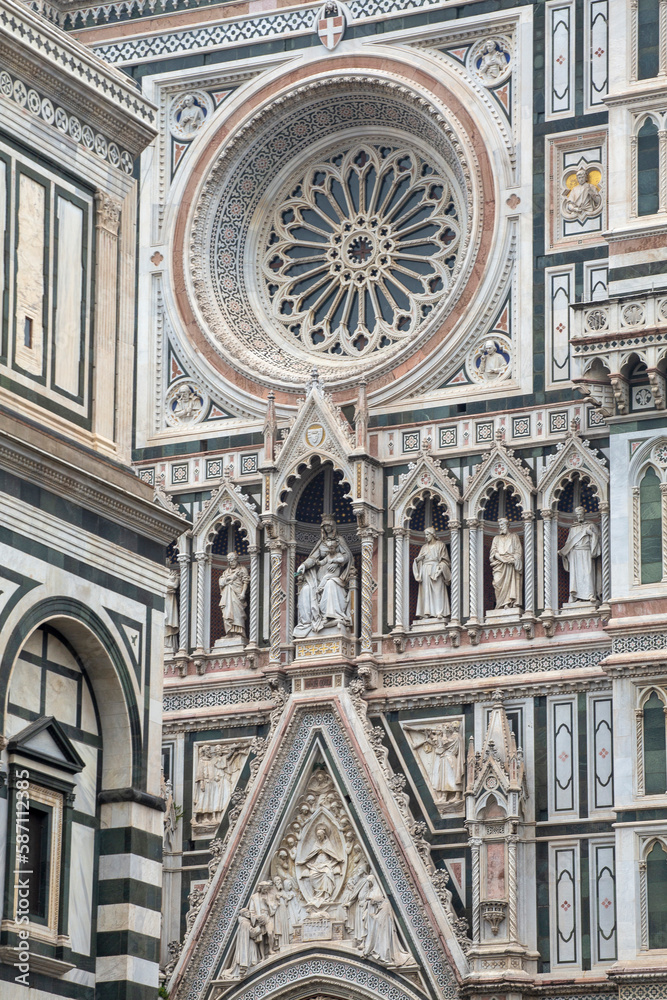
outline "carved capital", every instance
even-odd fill
[[[407,533],[407,529],[404,527],[395,526],[392,530],[395,537],[405,537]]]
[[[478,518],[466,518],[465,523],[466,527],[470,529],[476,529],[480,526],[481,522]]]
[[[197,563],[206,562],[210,560],[210,554],[206,551],[199,551],[194,554],[194,558]]]
[[[523,511],[521,517],[524,522],[533,521],[535,514],[531,511]]]
[[[179,553],[177,556],[177,560],[181,565],[190,563],[190,555],[187,553]]]
[[[540,509],[540,515],[544,521],[548,521],[554,519],[554,511],[550,509]]]
[[[95,196],[96,208],[96,228],[104,230],[114,237],[118,236],[121,211],[121,203],[104,192],[98,191]]]

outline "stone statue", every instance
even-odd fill
[[[161,776],[162,796],[165,802],[165,809],[163,835],[163,847],[164,851],[171,852],[174,848],[174,840],[178,822],[178,818],[173,797],[172,784],[171,780],[165,780],[163,772]]]
[[[383,965],[390,966],[400,966],[405,964],[410,958],[409,954],[402,949],[391,904],[377,883],[375,876],[371,874],[368,878],[369,889],[367,903],[366,931],[363,949],[363,955],[372,959]]]
[[[197,745],[197,751],[193,803],[193,827],[200,833],[215,832],[233,793],[249,752],[247,741],[228,744],[222,743]]]
[[[562,213],[565,218],[582,222],[589,218],[599,215],[602,209],[602,196],[597,185],[590,183],[586,166],[580,166],[576,173],[576,183],[564,197]]]
[[[243,978],[247,973],[248,969],[257,964],[262,958],[258,942],[264,934],[260,925],[254,926],[252,922],[251,913],[248,908],[244,908],[239,911],[237,936],[235,951],[231,966],[222,976],[226,979],[236,979]]]
[[[503,355],[499,352],[495,341],[490,339],[485,342],[484,349],[481,355],[479,363],[479,374],[483,376],[486,380],[492,380],[498,377],[505,372],[508,363]]]
[[[178,423],[189,423],[195,420],[199,415],[203,407],[202,398],[190,384],[183,384],[178,389],[175,394],[171,409],[173,417]]]
[[[413,574],[419,586],[416,614],[417,618],[445,619],[451,613],[447,586],[451,581],[451,570],[450,561],[445,542],[437,539],[435,529],[429,526],[425,531],[426,541],[413,562]]]
[[[342,902],[348,909],[346,925],[357,947],[361,947],[366,938],[367,932],[366,920],[367,916],[369,885],[369,872],[367,863],[363,862],[354,872],[348,883],[345,895]]]
[[[575,509],[576,521],[569,531],[566,542],[559,551],[565,570],[569,572],[569,586],[570,602],[595,602],[597,597],[596,590],[596,559],[601,553],[600,531],[597,525],[585,519],[585,510],[580,506]]]
[[[274,950],[279,950],[287,946],[290,940],[289,915],[286,897],[283,886],[283,882],[280,877],[275,876],[272,881],[273,885],[268,894],[274,919]]]
[[[258,883],[256,891],[251,895],[249,906],[249,912],[252,927],[260,930],[255,932],[255,940],[257,941],[261,957],[266,958],[274,948],[274,919],[269,891],[272,887],[272,883],[268,881],[262,881]]]
[[[179,639],[179,619],[178,590],[180,582],[180,574],[175,568],[169,570],[169,575],[166,586],[165,617],[164,621],[165,631],[165,652],[176,653],[178,649]]]
[[[405,732],[430,785],[436,803],[453,803],[462,801],[464,779],[465,755],[463,721],[460,717],[435,724],[413,725],[404,724]]]
[[[521,541],[518,534],[508,532],[508,519],[502,518],[498,520],[499,534],[494,537],[491,547],[489,559],[493,574],[493,586],[496,594],[496,609],[520,607],[522,603],[523,559],[523,553]]]
[[[220,576],[219,580],[220,596],[220,607],[226,636],[239,636],[246,640],[245,625],[246,596],[249,583],[249,574],[247,568],[239,562],[239,556],[234,552],[230,552],[227,556],[227,567]]]
[[[347,634],[351,626],[349,586],[349,578],[352,565],[352,555],[346,543],[338,535],[335,521],[331,515],[324,515],[322,519],[321,538],[305,561],[297,568],[296,575],[298,590],[298,622],[294,630],[294,638],[301,638],[329,629]]]
[[[314,841],[310,847],[306,840],[306,849],[301,858],[297,857],[297,865],[301,869],[300,876],[303,881],[308,880],[313,901],[317,903],[328,901],[335,896],[340,877],[342,873],[344,860],[342,852],[332,841],[332,831],[323,823],[319,823],[315,828]]]
[[[505,71],[508,66],[508,60],[505,51],[498,48],[497,41],[490,39],[484,43],[481,52],[481,56],[478,61],[477,70],[478,74],[485,84],[489,85],[493,85]]]

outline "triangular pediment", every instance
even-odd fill
[[[288,478],[298,474],[298,465],[307,464],[316,455],[323,462],[330,460],[336,468],[342,471],[347,482],[352,483],[352,469],[350,458],[355,446],[354,431],[339,408],[325,391],[318,379],[314,378],[309,384],[306,394],[291,425],[283,433],[283,442],[277,446],[275,462],[277,473],[277,489],[276,496],[280,497],[282,489]]]
[[[20,755],[36,762],[58,768],[72,774],[80,772],[83,768],[85,763],[55,718],[51,717],[42,717],[29,725],[9,741],[7,753]]]
[[[518,492],[523,510],[528,512],[531,508],[531,496],[535,491],[530,471],[515,455],[513,450],[505,446],[502,432],[498,432],[491,449],[467,482],[463,497],[468,509],[468,517],[477,516],[482,499],[489,491],[502,485],[507,486]]]
[[[395,518],[397,525],[402,524],[403,520],[409,516],[420,496],[435,493],[440,495],[444,501],[451,518],[456,518],[457,504],[462,500],[456,481],[446,468],[442,468],[441,461],[432,457],[428,451],[423,449],[418,460],[409,464],[407,473],[403,473],[395,485],[390,505],[396,513]]]
[[[538,484],[539,504],[541,508],[548,509],[557,501],[559,489],[563,480],[570,478],[577,473],[582,477],[588,477],[597,488],[598,496],[601,501],[606,499],[609,477],[609,473],[602,457],[591,448],[588,441],[581,439],[575,425],[570,429],[565,440],[558,443],[556,452],[548,458],[545,470]]]
[[[303,968],[317,955],[320,968],[363,969],[369,985],[376,981],[375,993],[349,991],[351,996],[379,995],[385,976],[404,983],[404,996],[455,996],[456,982],[468,968],[432,881],[386,779],[370,762],[376,758],[346,690],[314,708],[290,700],[235,826],[228,833],[217,869],[184,947],[168,991],[173,1000],[213,1000],[219,996],[240,997],[278,970]]]

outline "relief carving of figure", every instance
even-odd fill
[[[523,552],[521,540],[518,534],[509,532],[507,519],[501,517],[498,521],[499,534],[494,537],[491,547],[489,559],[493,575],[492,580],[496,598],[496,609],[519,607],[522,605],[523,561]]]
[[[308,557],[296,570],[298,593],[298,623],[294,630],[294,638],[302,638],[330,627],[346,633],[351,626],[349,587],[349,578],[352,565],[352,555],[348,546],[338,534],[334,518],[325,514],[322,518],[321,538]]]
[[[171,406],[171,413],[178,423],[189,423],[199,416],[203,405],[201,396],[188,384],[184,384],[178,388]]]
[[[498,43],[494,39],[490,39],[484,43],[481,52],[481,56],[478,60],[477,65],[477,72],[485,84],[492,85],[504,74],[508,66],[508,59],[505,50],[498,47]]]
[[[178,821],[178,817],[174,800],[171,780],[165,780],[163,772],[161,776],[162,796],[165,802],[164,828],[163,835],[163,849],[168,852],[173,851]]]
[[[235,788],[241,771],[249,753],[247,743],[239,743],[211,745],[207,744],[198,746],[193,802],[193,823],[216,828],[219,823]]]
[[[222,976],[227,979],[234,979],[243,978],[247,973],[248,969],[257,964],[262,958],[258,942],[264,933],[260,925],[254,927],[249,908],[242,908],[239,914],[235,953],[231,967]]]
[[[426,775],[434,795],[435,801],[443,803],[460,802],[462,798],[465,761],[464,735],[461,718],[433,725],[413,726],[405,725],[404,729],[411,745]]]
[[[253,928],[260,929],[255,931],[257,943],[262,957],[266,958],[275,947],[274,936],[274,912],[269,894],[273,884],[268,881],[262,881],[258,883],[256,891],[251,895],[249,906],[250,919]]]
[[[483,352],[480,358],[478,370],[480,374],[487,380],[492,380],[504,373],[507,368],[508,363],[503,354],[499,352],[495,341],[490,339],[485,342]]]
[[[589,218],[599,215],[602,210],[602,197],[598,185],[590,182],[588,169],[582,165],[576,171],[576,182],[564,196],[563,201],[562,213],[565,218],[582,222]]]
[[[197,131],[201,126],[204,120],[205,114],[202,108],[197,104],[194,96],[190,94],[185,96],[182,101],[182,108],[178,116],[178,123],[181,129],[185,133],[192,133]]]
[[[220,606],[226,636],[236,635],[246,639],[245,626],[246,596],[249,584],[249,574],[247,568],[239,562],[238,554],[231,552],[227,556],[227,567],[219,577],[220,599]]]
[[[332,832],[323,821],[316,825],[313,846],[307,846],[301,858],[297,857],[297,866],[300,871],[300,877],[302,881],[308,880],[313,901],[317,903],[330,901],[335,895],[343,870],[344,854],[332,841]]]
[[[575,509],[576,521],[569,531],[566,542],[559,551],[565,570],[569,572],[569,588],[570,602],[596,602],[596,559],[601,553],[600,531],[597,525],[585,519],[585,511],[582,506]]]
[[[179,622],[178,591],[180,580],[179,572],[172,568],[169,572],[166,588],[165,617],[164,621],[165,631],[165,651],[174,653],[178,651],[179,631]]]
[[[426,618],[443,619],[450,615],[450,606],[447,588],[451,581],[451,565],[445,542],[438,539],[434,528],[428,526],[425,530],[426,541],[413,562],[413,574],[419,586],[416,614],[416,618]]]
[[[370,889],[368,864],[364,861],[354,872],[348,883],[342,902],[348,908],[347,927],[357,946],[361,947],[366,938],[367,931],[366,922],[368,903],[368,897]]]

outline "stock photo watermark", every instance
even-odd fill
[[[15,822],[16,848],[15,888],[16,894],[16,923],[18,927],[17,961],[13,962],[17,971],[15,982],[29,987],[30,959],[29,928],[30,920],[30,878],[33,874],[30,857],[29,814],[30,801],[29,796],[29,770],[23,769],[17,773],[16,818]]]

